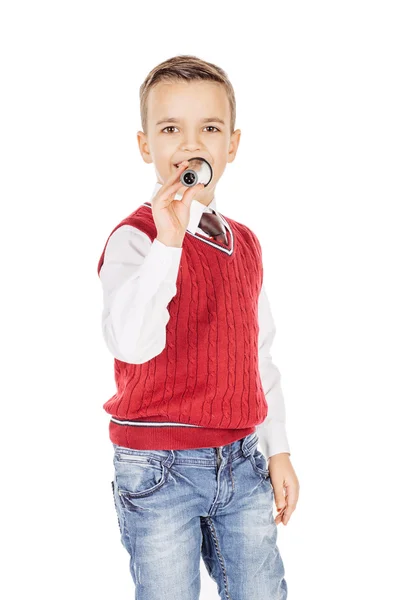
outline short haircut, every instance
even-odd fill
[[[150,90],[158,83],[164,81],[186,81],[201,80],[218,82],[225,88],[230,106],[231,117],[230,121],[231,135],[234,131],[236,116],[236,104],[234,91],[226,73],[223,69],[213,64],[191,55],[179,55],[164,61],[152,69],[140,87],[140,109],[141,121],[143,132],[147,135],[148,116],[147,101]]]

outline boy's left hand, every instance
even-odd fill
[[[275,518],[276,525],[282,522],[286,526],[291,515],[295,509],[298,501],[299,493],[299,482],[292,465],[288,453],[280,453],[269,457],[269,469],[270,477],[273,488],[276,506],[279,514]]]

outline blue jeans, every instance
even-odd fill
[[[130,555],[130,570],[135,586],[135,600],[198,600],[200,596],[200,555],[209,574],[217,584],[220,598],[226,600],[287,600],[287,587],[282,559],[276,544],[277,528],[273,515],[273,491],[265,456],[257,449],[258,437],[255,432],[241,439],[221,447],[221,456],[214,447],[179,450],[134,450],[113,444],[115,473],[112,488],[122,543]]]

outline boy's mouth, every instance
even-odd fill
[[[183,161],[179,162],[181,163],[173,163],[173,165],[175,168],[179,168]],[[189,159],[184,159],[187,160],[191,160]],[[202,159],[205,160],[207,159]],[[199,158],[201,158],[200,156]]]

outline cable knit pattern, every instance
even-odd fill
[[[251,265],[249,262],[249,255],[244,253],[244,264],[243,275],[247,287],[252,284],[249,280],[249,269],[251,269]],[[257,376],[258,370],[258,366],[253,359],[251,363],[255,369],[250,375],[250,382],[253,381],[253,375],[254,377],[254,381],[257,387],[259,383]],[[258,354],[258,328],[257,331],[257,336],[253,336],[253,346],[251,349],[252,353],[257,356]],[[252,303],[249,308],[253,311],[252,317],[257,320],[258,318],[258,314],[257,307]],[[257,244],[256,250],[258,251],[258,253],[261,266],[262,264],[261,247],[256,237],[254,240]],[[260,418],[263,413],[263,407],[260,403],[257,408],[258,409],[257,418]],[[259,397],[258,390],[257,388],[256,392],[256,396]],[[251,236],[252,231],[248,230]],[[262,278],[262,272],[261,275]]]
[[[207,312],[209,319],[207,330],[207,336],[206,343],[208,347],[206,374],[205,396],[202,402],[202,410],[204,421],[204,426],[211,426],[211,421],[214,414],[212,410],[212,403],[217,391],[217,363],[218,357],[217,334],[217,304],[216,291],[211,270],[208,263],[209,261],[202,250],[205,245],[204,243],[198,250],[200,267],[203,275],[207,301]]]
[[[192,397],[197,383],[198,340],[198,329],[199,325],[197,312],[199,297],[199,287],[197,274],[190,261],[187,261],[186,256],[182,256],[181,260],[183,263],[180,267],[182,271],[184,263],[189,274],[192,285],[191,293],[189,301],[187,334],[185,342],[188,349],[188,360],[185,385],[182,390],[180,404],[180,413],[182,416],[182,421],[188,423],[192,423],[191,414],[191,408],[184,400],[187,394]]]
[[[166,326],[166,345],[161,353],[143,364],[129,364],[114,358],[114,373],[117,391],[102,407],[110,416],[109,430],[111,442],[130,448],[145,449],[179,449],[225,445],[255,431],[255,426],[264,421],[268,408],[260,377],[258,363],[258,301],[263,278],[261,247],[256,235],[247,227],[231,219],[224,217],[232,232],[233,253],[222,252],[223,244],[187,232],[184,239],[176,286],[177,292],[168,305],[170,318]],[[144,203],[115,227],[109,237],[119,227],[126,224],[131,225],[146,233],[152,242],[158,236],[150,203]],[[98,274],[103,263],[107,240],[98,264]]]

